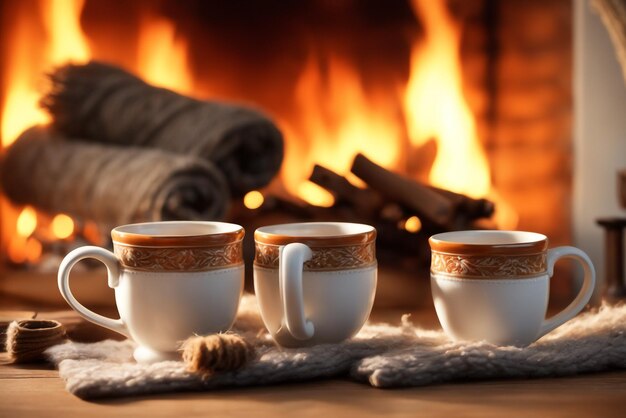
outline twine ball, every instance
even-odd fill
[[[57,321],[51,320],[41,320],[31,319],[11,322],[6,331],[6,350],[13,362],[18,363],[23,363],[41,361],[45,360],[44,351],[50,347],[64,342],[66,338],[65,330],[62,324]]]
[[[191,337],[184,342],[181,348],[183,360],[187,366],[187,370],[191,372],[201,372],[211,374],[217,372],[229,371],[236,370],[242,367],[256,355],[253,346],[243,338],[236,334],[214,334],[207,336],[197,336]]]

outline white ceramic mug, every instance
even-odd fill
[[[322,343],[338,342],[351,337],[359,331],[368,318],[374,301],[377,279],[377,264],[375,254],[376,229],[368,225],[336,222],[322,222],[275,225],[259,228],[255,232],[254,286],[264,323],[277,343],[286,347],[307,346]]]
[[[79,248],[69,253],[61,264],[58,275],[58,285],[61,293],[70,306],[86,319],[94,323],[122,334],[139,344],[133,355],[138,362],[151,362],[180,357],[175,353],[181,342],[194,334],[209,334],[228,330],[233,324],[243,289],[244,271],[242,252],[243,228],[234,224],[215,222],[174,221],[134,224],[116,227],[112,231],[114,253],[98,247],[88,246]],[[79,261],[86,258],[94,258],[102,262],[108,270],[108,285],[115,290],[115,297],[120,319],[111,319],[90,311],[77,301],[70,290],[69,277],[72,267]]]
[[[433,235],[429,241],[432,251],[431,274],[431,288],[438,317],[444,330],[455,340],[485,340],[497,345],[526,346],[568,321],[582,310],[591,297],[595,282],[595,270],[588,256],[582,250],[567,246],[548,249],[547,237],[538,233],[515,231],[459,231]],[[561,258],[571,258],[580,262],[585,273],[582,287],[575,299],[562,311],[549,319],[545,319],[549,296],[549,284],[556,261]]]

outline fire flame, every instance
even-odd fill
[[[77,63],[82,63],[88,61],[91,55],[87,40],[83,34],[80,25],[80,17],[84,4],[84,0],[49,0],[40,2],[43,14],[43,19],[44,25],[48,34],[49,45],[48,50],[48,61],[53,65],[57,65],[69,61]]]
[[[40,94],[37,88],[40,83],[43,72],[66,61],[83,62],[89,59],[90,52],[86,40],[80,30],[80,14],[85,0],[40,0],[38,4],[41,10],[46,34],[43,51],[33,51],[33,45],[42,44],[33,30],[37,24],[28,5],[22,4],[18,12],[18,18],[15,24],[15,35],[9,45],[9,55],[11,59],[5,60],[7,64],[6,77],[4,81],[7,91],[3,106],[1,125],[2,146],[7,146],[15,140],[23,130],[34,124],[49,122],[49,117],[37,105]]]
[[[296,83],[293,114],[277,115],[286,138],[286,156],[281,175],[282,184],[289,193],[318,206],[332,206],[334,195],[306,180],[314,164],[323,165],[360,186],[359,181],[348,172],[356,153],[362,153],[375,162],[389,169],[398,169],[405,163],[411,147],[417,147],[432,139],[437,140],[437,155],[430,174],[430,182],[434,185],[475,197],[489,197],[496,200],[499,210],[495,217],[499,226],[514,227],[517,219],[491,187],[489,165],[478,136],[474,118],[463,96],[459,53],[461,33],[457,24],[447,11],[445,1],[412,0],[413,9],[424,28],[425,36],[412,46],[410,60],[410,76],[400,96],[404,119],[398,110],[398,96],[364,87],[357,66],[338,55],[311,53]],[[6,51],[3,85],[5,89],[0,116],[0,148],[8,146],[29,126],[50,121],[37,105],[42,75],[53,67],[70,61],[78,63],[86,62],[93,55],[88,41],[81,29],[80,18],[86,0],[36,0],[38,10],[34,11],[30,2],[15,2],[15,14]],[[137,64],[132,70],[151,83],[185,93],[193,92],[195,85],[188,57],[188,43],[177,32],[176,24],[166,18],[145,14],[140,18],[137,48],[120,46],[120,60]],[[69,216],[58,213],[52,220],[29,207],[17,210],[0,199],[2,243],[6,244],[9,257],[15,262],[37,261],[47,239],[65,239],[74,235],[76,226]],[[251,209],[263,205],[264,195],[254,190],[245,197],[244,204]],[[416,217],[411,217],[398,226],[412,232],[419,232],[422,222]],[[99,233],[94,225],[86,224],[81,233],[95,241]]]
[[[79,63],[87,61],[91,56],[87,41],[80,30],[80,16],[85,0],[41,0],[37,3],[41,13],[44,32],[43,40],[39,38],[39,34],[34,30],[38,25],[30,3],[23,2],[18,7],[14,35],[9,45],[9,59],[4,60],[7,64],[7,72],[3,84],[8,88],[2,108],[1,131],[1,144],[4,148],[14,142],[22,131],[34,124],[48,123],[49,118],[38,106],[39,92],[37,87],[41,84],[42,74],[54,67],[69,61]],[[7,204],[2,204],[3,242],[8,242],[8,254],[11,260],[17,263],[26,261],[35,262],[41,255],[43,245],[32,235],[37,225],[37,219],[34,209],[25,207],[19,215]],[[43,45],[43,50],[33,50],[33,45]]]
[[[446,9],[445,2],[437,1],[413,0],[412,5],[415,13],[424,27],[425,37],[424,42],[418,42],[413,46],[411,54],[411,72],[404,99],[408,133],[412,144],[418,146],[433,138],[437,141],[437,155],[430,174],[430,181],[433,185],[475,197],[485,197],[490,189],[490,179],[489,166],[477,135],[474,118],[462,93],[461,65],[459,60],[460,32],[458,26]]]
[[[37,216],[34,208],[28,206],[25,207],[17,218],[16,229],[17,234],[23,237],[27,238],[31,236],[35,230],[37,226]]]
[[[145,17],[142,21],[138,46],[138,72],[149,83],[188,94],[193,88],[193,78],[188,63],[188,54],[187,43],[184,38],[176,37],[176,29],[173,23],[165,18],[153,17]]]
[[[330,57],[328,63],[328,74],[322,78],[319,61],[315,57],[311,56],[296,86],[295,98],[299,108],[300,122],[297,134],[287,129],[287,154],[282,178],[287,189],[312,204],[329,207],[334,202],[331,194],[313,184],[305,181],[314,164],[320,164],[350,179],[349,171],[354,155],[361,153],[384,167],[393,167],[398,159],[401,147],[401,131],[391,110],[386,107],[385,103],[372,94],[366,93],[359,75],[351,65],[338,57]]]
[[[17,219],[15,227],[16,233],[12,238],[8,247],[8,255],[11,260],[16,263],[22,263],[27,261],[34,262],[41,256],[42,248],[41,244],[37,239],[31,236],[36,230],[38,223],[36,211],[31,206],[26,206],[20,213]]]
[[[57,214],[53,219],[51,223],[51,228],[52,232],[56,238],[61,239],[65,239],[69,237],[73,234],[74,230],[74,223],[72,219],[68,216],[64,214]]]
[[[88,41],[81,29],[80,18],[86,0],[39,0],[37,4],[42,20],[37,20],[39,14],[32,10],[32,4],[24,2],[15,6],[16,19],[12,28],[11,42],[7,43],[6,75],[2,82],[6,89],[0,120],[0,148],[10,145],[27,128],[35,124],[49,123],[49,117],[37,106],[40,95],[39,87],[43,79],[42,74],[57,66],[68,62],[81,63],[87,62],[92,56]],[[141,22],[138,44],[137,66],[136,71],[150,83],[184,92],[191,92],[193,81],[187,61],[187,45],[184,39],[177,37],[174,24],[168,20],[147,15]],[[38,225],[36,211],[29,206],[18,212],[6,202],[1,201],[2,220],[2,242],[7,244],[7,254],[14,263],[35,262],[41,256],[42,245],[39,239],[67,239],[73,235],[75,228],[74,221],[66,214],[59,214],[43,225]],[[99,233],[96,228],[85,228],[84,235],[96,242]],[[36,238],[33,234],[37,228],[44,228]]]
[[[424,28],[424,40],[414,44],[411,53],[411,70],[404,97],[405,116],[408,135],[413,146],[419,146],[432,139],[437,143],[437,154],[429,175],[430,184],[476,198],[487,197],[496,202],[496,210],[493,219],[498,228],[513,229],[518,225],[518,214],[491,186],[490,168],[477,132],[475,119],[463,94],[460,56],[461,31],[458,24],[448,12],[445,1],[412,0],[412,8]]]

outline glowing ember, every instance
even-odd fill
[[[249,192],[244,196],[243,201],[245,206],[250,209],[256,209],[260,207],[264,202],[264,198],[263,194],[258,191],[254,190]]]
[[[420,219],[416,216],[413,216],[409,218],[404,222],[404,227],[408,232],[415,233],[419,232],[420,229],[421,231],[422,224]]]
[[[22,210],[17,218],[16,225],[16,235],[12,236],[8,248],[8,256],[13,263],[35,262],[40,258],[42,251],[42,245],[38,240],[31,236],[37,227],[37,214],[33,208],[27,206]]]
[[[298,185],[297,189],[297,195],[311,204],[322,207],[332,207],[335,201],[334,197],[330,192],[323,188],[309,181],[304,181]]]
[[[35,230],[37,226],[37,216],[35,210],[31,207],[27,206],[21,212],[17,219],[16,230],[18,234],[22,237],[28,237],[32,235]]]
[[[96,223],[92,221],[88,221],[84,223],[82,231],[83,236],[91,243],[100,245],[104,244],[102,235]]]
[[[30,236],[26,242],[25,248],[26,260],[32,263],[37,262],[41,256],[43,248],[41,243],[36,239]]]
[[[51,228],[53,233],[57,238],[61,239],[65,239],[71,236],[74,230],[74,223],[72,219],[68,216],[64,214],[57,214],[53,219],[51,223]]]

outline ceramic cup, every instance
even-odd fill
[[[431,288],[437,314],[444,330],[455,340],[484,340],[497,345],[526,346],[568,321],[581,311],[591,297],[595,282],[595,270],[588,256],[577,248],[565,246],[548,250],[548,237],[537,233],[514,231],[460,231],[433,235],[429,241],[432,252],[431,273]],[[562,311],[549,319],[545,319],[549,295],[549,283],[556,261],[561,258],[571,258],[580,262],[584,271],[582,287],[573,302]]]
[[[229,223],[180,221],[133,224],[114,228],[111,233],[113,239],[114,253],[98,247],[88,246],[79,248],[69,253],[62,262],[58,274],[58,285],[62,295],[71,307],[87,320],[131,338],[139,345],[133,355],[138,362],[151,362],[180,357],[176,352],[181,342],[194,334],[209,334],[228,330],[234,321],[243,289],[244,269],[242,254],[242,240],[245,232],[241,226]],[[121,319],[111,319],[90,311],[77,301],[70,290],[69,275],[72,268],[77,262],[86,258],[94,258],[102,262],[108,270],[108,285],[115,290],[115,298]]]
[[[339,342],[356,334],[368,318],[374,301],[377,279],[377,263],[375,255],[375,245],[376,229],[367,225],[350,223],[329,222],[286,224],[262,227],[255,231],[254,285],[263,321],[277,343],[286,347],[308,346],[321,343]]]

